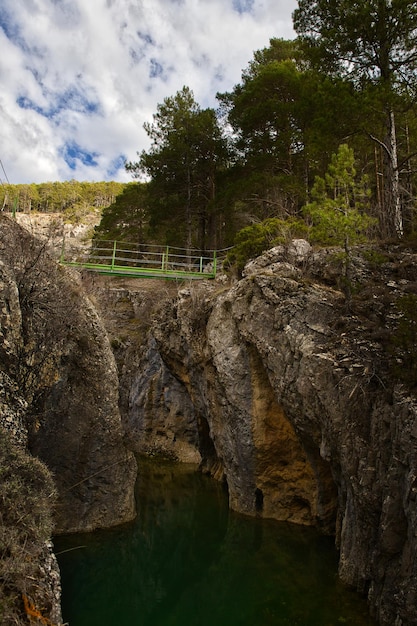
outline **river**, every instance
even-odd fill
[[[135,522],[112,530],[56,538],[55,545],[62,576],[64,620],[72,626],[285,626],[370,626],[375,623],[368,617],[365,600],[341,584],[337,578],[337,555],[332,538],[320,536],[314,529],[243,516],[229,511],[226,491],[219,483],[184,466],[155,461],[141,461],[137,488],[138,516]]]

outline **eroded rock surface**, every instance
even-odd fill
[[[325,532],[334,532],[341,553],[339,570],[342,580],[368,595],[372,612],[383,625],[414,625],[417,608],[416,516],[417,472],[417,408],[414,390],[416,366],[414,313],[404,303],[412,304],[417,293],[415,280],[417,260],[410,251],[357,249],[351,263],[353,301],[347,309],[339,258],[329,251],[314,252],[299,241],[291,249],[277,248],[246,268],[244,278],[229,288],[215,284],[197,285],[180,290],[176,298],[167,297],[157,313],[150,316],[149,332],[137,348],[138,373],[131,372],[124,394],[124,421],[139,450],[150,453],[154,443],[158,452],[181,459],[181,442],[186,442],[187,454],[201,458],[201,467],[227,482],[231,508],[245,513],[318,526]],[[120,371],[128,366],[122,355]],[[126,340],[132,350],[133,338]]]
[[[133,455],[124,445],[118,401],[118,377],[114,358],[106,333],[94,308],[84,295],[77,280],[47,256],[46,243],[33,237],[9,218],[1,216],[0,224],[0,429],[22,457],[29,453],[43,462],[52,476],[57,493],[56,503],[53,509],[54,532],[76,532],[111,526],[130,520],[135,516],[134,487],[136,476],[136,463]],[[39,554],[39,580],[50,582],[49,619],[57,622],[57,593],[54,578],[60,578],[55,571],[50,546],[45,545],[44,552]]]

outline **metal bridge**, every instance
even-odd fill
[[[201,252],[168,246],[163,246],[112,241],[93,241],[91,248],[81,253],[66,252],[64,240],[60,260],[62,264],[103,274],[139,278],[188,279],[215,279],[219,264],[226,257],[227,249],[219,251],[214,250]]]

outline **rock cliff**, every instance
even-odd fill
[[[84,295],[76,279],[47,255],[47,242],[36,239],[5,215],[0,217],[0,434],[10,440],[11,452],[1,457],[0,469],[3,477],[8,467],[8,459],[17,456],[16,476],[25,465],[27,457],[36,457],[48,468],[42,476],[52,476],[57,495],[53,512],[55,533],[87,531],[131,520],[135,516],[134,489],[137,462],[124,445],[118,402],[118,380],[116,366],[107,336],[94,308]],[[50,547],[45,544],[44,557],[39,547],[40,568],[48,579]],[[19,604],[27,592],[28,580],[17,577],[14,582]],[[56,620],[56,613],[52,607],[45,618]],[[31,482],[24,471],[22,486],[27,481]],[[44,606],[57,606],[51,599]],[[36,599],[28,596],[29,604]],[[50,498],[50,509],[54,501]]]
[[[31,450],[53,473],[58,492],[56,514],[58,529],[63,532],[107,526],[132,517],[135,463],[123,444],[123,436],[137,453],[163,456],[194,464],[227,484],[231,508],[244,513],[318,527],[325,533],[334,533],[340,553],[339,571],[341,579],[368,597],[371,612],[383,626],[412,626],[417,610],[417,383],[417,257],[412,251],[398,248],[358,248],[352,253],[349,286],[343,277],[343,257],[333,250],[313,251],[303,240],[272,250],[247,266],[242,279],[231,284],[197,283],[178,288],[175,284],[94,277],[85,273],[79,283],[45,257],[44,246],[4,219],[0,241],[1,280],[0,357],[1,424],[19,449]],[[49,607],[56,606],[57,585],[51,587]],[[81,295],[84,290],[90,294],[90,303]],[[54,571],[50,562],[42,571]]]
[[[231,508],[244,513],[318,526],[325,532],[335,534],[340,553],[340,578],[368,596],[371,610],[382,625],[414,625],[417,608],[417,507],[417,403],[415,398],[417,317],[416,257],[411,251],[357,249],[350,263],[352,301],[346,303],[340,257],[332,251],[313,252],[305,242],[296,242],[289,248],[276,248],[247,267],[243,278],[230,287],[215,284],[193,285],[165,298],[156,313],[148,314],[149,329],[136,308],[147,296],[119,289],[106,297],[125,301],[125,318],[143,325],[138,342],[126,331],[123,337],[112,336],[119,355],[124,421],[137,451],[149,454],[162,453],[180,460],[200,461],[202,468],[227,482]]]

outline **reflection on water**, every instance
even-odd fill
[[[139,514],[135,523],[108,531],[57,538],[55,544],[62,575],[64,620],[75,626],[334,626],[339,625],[369,626],[374,623],[368,618],[365,601],[336,581],[337,555],[331,538],[321,537],[313,530],[266,520],[248,518],[229,512],[226,493],[218,483],[183,466],[155,461],[141,461],[137,492]]]

